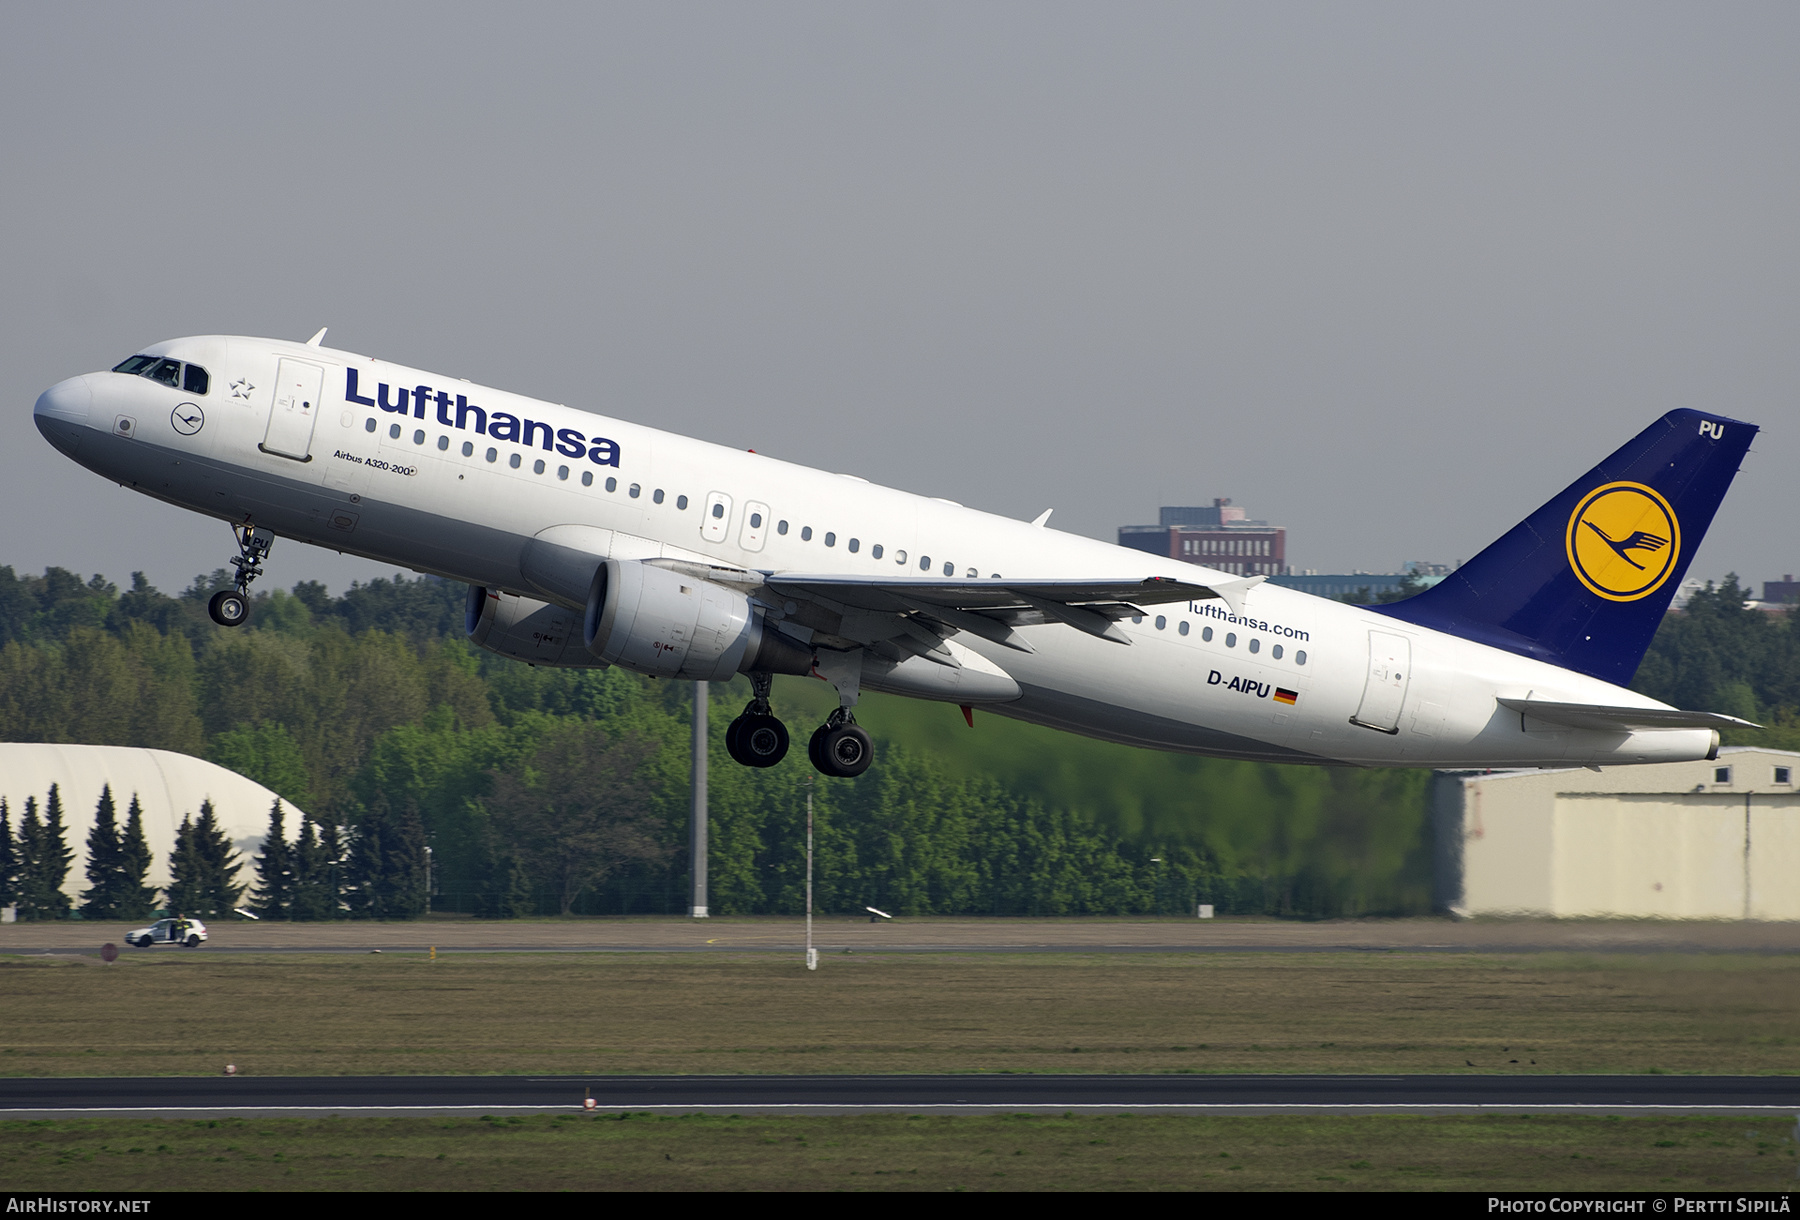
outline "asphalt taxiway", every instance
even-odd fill
[[[198,1118],[265,1116],[399,1116],[606,1112],[747,1114],[1105,1112],[1213,1114],[1504,1113],[1672,1114],[1794,1117],[1800,1110],[1800,1077],[1641,1076],[1065,1075],[971,1074],[934,1076],[503,1076],[0,1078],[0,1119],[124,1116]]]

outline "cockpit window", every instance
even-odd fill
[[[184,367],[179,361],[140,354],[130,357],[111,370],[123,374],[143,376],[164,385],[202,396],[209,391],[210,377],[204,368],[191,364]]]

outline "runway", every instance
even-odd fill
[[[590,1096],[599,1112],[762,1114],[1117,1112],[1206,1114],[1551,1113],[1793,1116],[1800,1111],[1800,1078],[1764,1076],[1392,1076],[1000,1075],[941,1076],[505,1076],[20,1078],[0,1079],[0,1119],[122,1116],[196,1118],[267,1116],[396,1116],[579,1113]]]

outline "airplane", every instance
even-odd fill
[[[1626,689],[1758,427],[1696,410],[1671,410],[1436,586],[1396,604],[1351,606],[1273,585],[1255,560],[1208,568],[1115,546],[1022,521],[323,346],[323,330],[306,342],[223,336],[188,337],[146,347],[110,370],[65,379],[36,399],[35,424],[61,453],[117,484],[230,524],[238,545],[236,586],[214,595],[208,611],[225,628],[247,621],[250,589],[278,536],[468,583],[467,636],[475,645],[534,666],[621,667],[655,677],[712,682],[748,674],[754,696],[726,733],[730,756],[749,767],[772,767],[787,755],[790,735],[770,704],[774,674],[812,676],[834,686],[839,706],[809,737],[808,759],[825,776],[856,777],[870,766],[874,747],[853,713],[864,688],[959,705],[972,727],[974,708],[1137,747],[1291,764],[1472,768],[1586,766],[1713,758],[1732,716],[1673,708]]]

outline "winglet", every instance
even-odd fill
[[[320,347],[323,339],[327,332],[328,327],[321,327],[306,343],[307,346]]]
[[[1234,616],[1241,616],[1244,610],[1246,595],[1251,589],[1267,580],[1267,575],[1258,575],[1236,580],[1210,583],[1208,587],[1217,596],[1226,602]]]
[[[1051,508],[1046,510],[1032,520],[1031,524],[1035,527],[1044,528],[1054,510],[1055,509]]]

